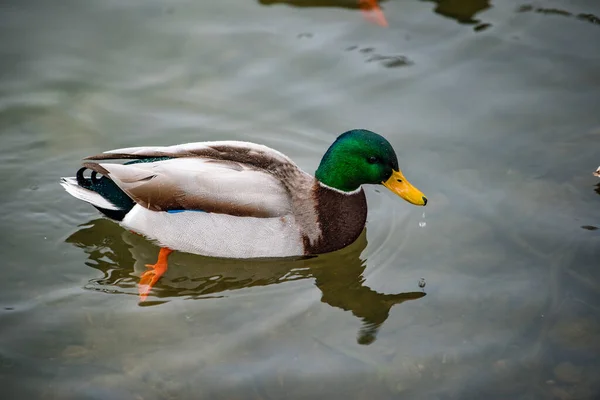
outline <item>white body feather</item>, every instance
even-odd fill
[[[178,213],[158,212],[149,210],[137,204],[126,216],[120,224],[126,228],[132,230],[157,241],[161,246],[177,250],[191,253],[217,257],[242,258],[269,257],[283,257],[299,255],[303,254],[302,239],[293,217],[277,217],[267,218],[239,217],[223,214],[188,211]]]

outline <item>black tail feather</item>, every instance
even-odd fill
[[[119,210],[115,210],[105,209],[97,206],[93,206],[107,217],[114,220],[118,221],[122,221],[125,217],[128,212],[129,211]]]
[[[86,166],[81,168],[77,172],[76,177],[78,185],[89,190],[91,190],[99,194],[113,204],[120,208],[120,210],[110,210],[95,206],[99,211],[109,218],[119,221],[123,220],[126,214],[135,206],[135,202],[109,178],[103,175],[98,179],[98,171],[92,170],[90,178],[86,178],[84,175],[85,170],[90,169]]]

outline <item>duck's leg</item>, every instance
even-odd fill
[[[358,4],[365,18],[366,19],[377,24],[381,26],[387,27],[388,25],[387,21],[383,12],[379,6],[377,0],[358,0]]]
[[[138,288],[140,297],[140,301],[145,301],[150,291],[155,284],[166,271],[168,267],[168,256],[174,251],[166,247],[162,247],[159,252],[157,262],[154,264],[148,264],[145,266],[151,269],[142,274]]]

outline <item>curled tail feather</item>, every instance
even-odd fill
[[[111,179],[104,175],[98,178],[98,174],[102,174],[103,169],[100,165],[93,163],[85,163],[83,167],[77,171],[76,177],[62,177],[60,183],[67,192],[73,196],[92,205],[109,218],[121,221],[125,216],[134,206],[135,202],[120,189]],[[90,178],[85,177],[84,172],[88,169],[92,170]]]

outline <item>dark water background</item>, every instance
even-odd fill
[[[4,399],[589,399],[600,397],[600,180],[591,175],[600,162],[600,3],[591,0],[542,2],[459,0],[381,2],[390,27],[385,29],[364,20],[353,1],[277,1],[27,0],[0,3],[0,253],[3,259],[0,286],[0,392]],[[397,150],[404,174],[430,198],[425,210],[405,204],[383,189],[368,187],[369,216],[366,234],[346,250],[309,260],[242,262],[174,253],[170,269],[153,293],[151,306],[138,306],[135,287],[146,263],[154,262],[158,248],[99,216],[94,209],[68,196],[58,184],[59,177],[72,175],[84,156],[119,147],[227,139],[255,141],[279,149],[311,173],[337,134],[360,126],[385,135]],[[422,277],[428,283],[423,291],[417,284]]]

